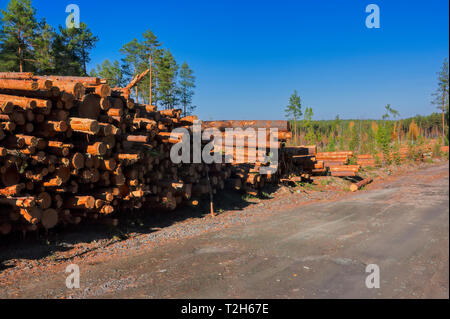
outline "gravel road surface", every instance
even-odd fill
[[[43,268],[38,271],[16,274],[14,284],[0,288],[0,297],[40,298],[449,298],[449,162],[416,171],[336,200],[319,202],[304,206],[280,204],[276,212],[272,206],[259,205],[256,210],[267,210],[264,218],[252,218],[233,226],[204,231],[181,240],[176,240],[147,248],[148,235],[129,244],[125,241],[114,245],[123,245],[122,253],[108,258],[92,256],[70,260],[50,269]],[[65,267],[71,263],[78,263],[81,273],[81,288],[70,290],[65,287]],[[380,288],[366,288],[366,266],[375,263],[380,269]]]

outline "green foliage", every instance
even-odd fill
[[[401,164],[401,159],[399,151],[400,147],[399,143],[397,142],[396,142],[393,147],[392,150],[392,159],[394,164],[399,165]]]
[[[159,89],[160,95],[159,100],[163,108],[168,109],[172,108],[179,104],[179,99],[177,83],[177,79],[179,67],[169,49],[164,49],[161,59],[161,62],[158,66],[158,74]]]
[[[358,128],[355,124],[352,129],[351,136],[351,140],[349,145],[349,149],[354,152],[358,151],[360,145],[360,141],[359,126]]]
[[[36,11],[31,5],[31,0],[11,0],[5,10],[1,10],[0,23],[1,23],[0,36],[0,71],[15,71],[23,72],[33,70],[33,64],[31,63],[34,57],[33,48],[32,44],[35,38],[38,25],[35,15]]]
[[[289,100],[289,104],[287,105],[285,109],[286,117],[290,119],[296,120],[298,118],[302,115],[301,103],[301,99],[296,90],[294,90],[294,92],[291,96]]]
[[[336,139],[333,133],[331,131],[328,138],[327,150],[328,152],[332,152],[336,151]]]
[[[302,122],[302,128],[304,129],[306,133],[305,138],[306,143],[310,144],[316,142],[316,136],[315,131],[313,127],[312,122],[313,111],[311,107],[306,107],[303,121]]]
[[[438,142],[433,145],[432,151],[433,157],[440,158],[438,157],[442,157],[443,153],[442,155],[441,147],[442,145],[439,139]]]
[[[109,85],[112,87],[123,87],[127,83],[123,65],[119,65],[121,64],[117,60],[112,63],[107,59],[100,65],[97,65],[97,68],[91,71],[90,75],[94,77],[99,77],[108,80]]]
[[[39,74],[49,74],[53,73],[55,64],[54,58],[54,54],[52,48],[52,44],[55,39],[56,34],[52,27],[43,19],[38,25],[36,36],[33,42],[34,51],[35,67],[35,72]]]
[[[432,94],[434,98],[432,102],[440,110],[444,110],[448,112],[449,108],[449,67],[447,58],[445,58],[441,67],[441,70],[437,73],[438,77],[438,86],[435,93]]]
[[[377,143],[383,155],[383,163],[386,164],[390,164],[391,162],[391,148],[390,141],[391,143],[390,132],[389,128],[386,124],[379,127],[377,133],[376,140],[377,138]]]
[[[195,108],[192,104],[192,98],[194,94],[195,82],[195,78],[192,71],[186,62],[184,62],[181,67],[179,76],[180,78],[179,85],[180,99],[180,103],[183,108],[183,112],[184,116],[188,115],[192,115]]]
[[[0,71],[23,72],[32,72],[40,74],[73,75],[87,75],[86,66],[90,59],[90,52],[94,47],[99,38],[94,36],[85,23],[80,23],[80,28],[67,29],[60,26],[58,34],[43,18],[39,23],[36,18],[36,11],[32,6],[30,0],[10,0],[6,10],[1,10],[0,21]]]
[[[420,145],[410,143],[408,149],[408,159],[412,160],[413,161],[417,161],[421,159],[423,152],[423,151]]]

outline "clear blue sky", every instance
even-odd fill
[[[338,114],[343,118],[381,118],[385,104],[390,103],[403,117],[430,113],[436,110],[430,103],[432,93],[436,87],[436,74],[449,50],[449,13],[448,0],[414,1],[298,0],[294,1],[236,0],[131,0],[127,1],[83,0],[56,1],[46,0],[32,0],[39,17],[46,17],[50,25],[64,24],[66,18],[65,7],[71,3],[79,4],[82,19],[100,39],[92,54],[91,68],[106,58],[118,60],[120,47],[150,28],[172,52],[179,63],[187,61],[195,72],[197,79],[197,87],[194,102],[198,107],[197,113],[201,119],[283,119],[285,106],[291,93],[296,88],[302,97],[303,106],[312,106],[316,119],[332,119]],[[381,12],[381,29],[367,29],[365,7],[371,3],[378,4]],[[0,0],[3,9],[7,0]]]

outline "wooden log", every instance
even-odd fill
[[[15,106],[24,110],[39,108],[46,109],[51,109],[52,107],[52,101],[50,100],[23,97],[19,96],[15,96],[0,94],[0,105],[2,101],[3,102],[8,102],[14,106]]]
[[[89,85],[86,87],[87,91],[91,91],[102,98],[105,98],[111,95],[111,89],[109,85],[105,84],[98,84],[96,85]]]
[[[83,97],[83,98],[78,109],[78,113],[81,118],[87,118],[91,119],[96,120],[100,114],[101,108],[100,104],[101,98],[94,94],[88,94]]]
[[[0,112],[2,112],[4,114],[9,114],[13,112],[14,108],[14,104],[8,101],[4,101],[0,100]]]
[[[46,192],[41,192],[37,197],[36,202],[40,208],[45,209],[49,209],[52,204],[52,198],[50,194]]]
[[[42,212],[41,221],[42,226],[46,229],[50,229],[55,227],[58,223],[59,217],[58,211],[54,209],[47,209]]]
[[[64,202],[64,207],[68,209],[93,209],[95,206],[95,198],[91,196],[69,196]]]
[[[76,169],[81,169],[84,167],[85,163],[85,158],[83,154],[79,153],[75,153],[72,157],[70,162],[72,167]]]
[[[1,122],[0,120],[0,128],[5,131],[11,132],[12,133],[16,128],[16,124],[13,122]]]
[[[251,128],[255,129],[262,128],[268,129],[272,128],[276,128],[280,131],[286,131],[286,132],[291,130],[289,121],[263,121],[259,120],[241,121],[236,121],[230,120],[232,121],[202,121],[202,129],[211,128],[216,128],[223,131],[227,128],[240,128],[244,129]]]
[[[9,205],[15,207],[30,208],[35,206],[36,202],[34,197],[21,197],[15,198],[11,197],[9,198],[0,198],[0,204]]]
[[[31,91],[35,91],[39,90],[39,88],[40,84],[36,81],[30,80],[24,80],[6,79],[2,79],[0,82],[0,89],[17,90]]]
[[[98,133],[100,129],[100,127],[97,121],[89,119],[79,118],[78,118],[73,117],[68,120],[70,128],[74,131],[94,135]]]
[[[106,144],[102,142],[97,142],[91,145],[88,145],[86,152],[87,153],[92,155],[101,156],[105,155],[108,149]]]
[[[89,77],[67,76],[56,76],[52,75],[48,76],[33,76],[32,74],[31,78],[40,79],[47,79],[56,82],[78,82],[83,84],[84,85],[94,85],[92,86],[98,85],[102,83],[102,80],[99,78],[93,77]],[[14,74],[18,74],[20,80],[21,79],[28,79],[25,77],[32,73],[12,73]],[[16,77],[10,77],[14,79]],[[0,74],[0,79],[1,77],[1,72]],[[7,76],[8,74],[4,75]]]
[[[50,132],[58,133],[56,132],[61,133],[65,132],[68,130],[68,126],[67,122],[63,121],[48,121],[42,125],[37,130],[43,132],[44,135],[46,135],[46,133],[52,133]]]
[[[331,176],[340,177],[351,177],[356,176],[355,172],[353,171],[334,171],[336,172],[331,172]]]
[[[42,216],[42,210],[36,207],[32,207],[34,208],[23,208],[19,209],[19,212],[22,217],[31,224],[34,225],[35,225],[41,220]]]
[[[366,178],[368,179],[364,179],[358,182],[353,184],[350,186],[350,190],[353,192],[355,192],[363,187],[368,184],[372,182],[374,180],[371,178]]]
[[[83,84],[79,82],[75,82],[67,81],[55,80],[57,81],[53,81],[53,85],[59,88],[60,90],[65,92],[74,96],[75,99],[81,99],[85,94],[85,88]]]
[[[29,72],[0,72],[0,79],[6,79],[25,80],[29,80],[33,78],[33,73]]]
[[[16,196],[21,193],[21,191],[25,189],[25,184],[21,183],[19,184],[7,187],[0,189],[0,195],[7,197],[14,196]]]

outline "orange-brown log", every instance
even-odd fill
[[[65,207],[69,209],[91,209],[95,208],[95,198],[91,196],[71,196],[65,199],[64,206]]]
[[[50,229],[54,227],[58,224],[58,220],[59,215],[57,210],[53,209],[47,209],[42,212],[41,221],[42,226],[46,229]]]
[[[355,192],[363,187],[368,184],[372,182],[374,180],[371,178],[366,178],[368,179],[364,179],[358,182],[353,184],[350,186],[350,190],[353,192]]]
[[[97,142],[89,146],[88,144],[88,146],[86,150],[87,153],[92,155],[101,156],[105,155],[108,149],[106,144],[102,142]]]
[[[25,184],[21,183],[19,184],[7,187],[0,189],[0,195],[7,197],[12,196],[17,196],[24,188],[25,190]]]
[[[0,100],[0,112],[2,112],[4,114],[9,114],[13,112],[14,108],[14,104],[8,101],[4,101]]]
[[[19,209],[19,212],[22,217],[27,221],[33,225],[35,225],[39,222],[42,217],[42,210],[36,207],[32,207],[34,208],[23,208]]]
[[[0,82],[0,89],[17,90],[31,91],[35,91],[39,90],[39,84],[37,81],[29,80],[24,80],[6,79],[2,79]]]
[[[94,135],[98,133],[100,129],[100,127],[97,121],[89,119],[79,118],[78,118],[73,117],[68,120],[70,127],[73,131],[85,133],[89,134]]]

